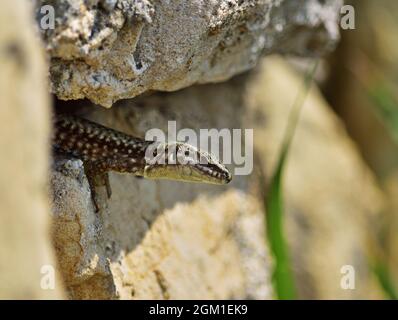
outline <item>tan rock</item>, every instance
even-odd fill
[[[62,284],[57,275],[49,234],[50,203],[47,185],[49,157],[49,98],[46,77],[47,72],[42,51],[37,36],[34,32],[31,9],[25,1],[3,2],[0,12],[0,116],[2,123],[0,130],[0,264],[0,299],[25,299],[62,298]],[[55,287],[51,290],[52,282]]]

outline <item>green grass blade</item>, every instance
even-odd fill
[[[370,98],[373,103],[375,111],[385,126],[389,131],[393,139],[398,143],[398,102],[392,93],[386,85],[380,84],[373,87],[368,90],[368,94]]]
[[[374,272],[385,294],[389,299],[394,300],[398,300],[398,297],[397,292],[394,286],[392,281],[391,276],[385,263],[379,260],[374,264],[373,269]]]
[[[290,113],[277,165],[269,186],[268,193],[264,200],[266,212],[266,227],[268,240],[270,248],[275,260],[275,267],[273,271],[273,282],[276,295],[278,299],[296,299],[296,293],[287,244],[283,232],[283,215],[284,211],[283,192],[282,185],[284,168],[289,149],[299,118],[300,113],[306,97],[310,88],[314,74],[316,70],[318,63],[316,62],[306,75],[303,88],[301,88]]]

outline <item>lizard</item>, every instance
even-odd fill
[[[164,142],[150,141],[135,137],[80,117],[69,115],[58,115],[54,121],[54,130],[52,144],[55,152],[65,154],[82,160],[85,173],[89,183],[92,200],[97,213],[99,208],[96,198],[95,184],[98,179],[106,188],[108,199],[112,193],[108,173],[112,172],[131,174],[149,179],[165,179],[189,182],[211,183],[220,185],[227,184],[231,181],[232,177],[229,171],[221,162],[208,152],[202,151],[187,143],[181,142]],[[173,154],[177,155],[177,159],[170,157]]]

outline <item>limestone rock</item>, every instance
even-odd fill
[[[51,61],[52,90],[59,98],[65,100],[87,98],[100,105],[109,107],[118,99],[131,98],[149,90],[172,91],[197,83],[223,81],[236,74],[252,68],[263,54],[275,53],[294,54],[310,56],[321,55],[333,48],[339,38],[338,26],[339,12],[343,0],[251,0],[247,1],[229,0],[216,1],[194,0],[185,1],[133,0],[94,0],[90,1],[76,0],[36,0],[38,26],[48,17],[39,11],[43,5],[53,5],[55,12],[55,29],[41,29]]]
[[[3,2],[0,12],[0,116],[2,123],[0,130],[0,246],[0,299],[46,299],[62,297],[62,283],[57,274],[57,269],[50,240],[49,226],[50,210],[50,201],[47,185],[48,167],[50,153],[48,139],[49,131],[49,98],[46,77],[47,72],[43,54],[38,38],[33,31],[32,9],[25,1]]]

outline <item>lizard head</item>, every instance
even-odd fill
[[[143,176],[147,178],[156,179],[166,179],[191,182],[195,182],[217,184],[226,184],[230,182],[232,178],[230,173],[224,165],[217,159],[209,153],[199,150],[193,146],[186,143],[178,142],[165,143],[159,142],[155,142],[147,149],[146,156],[146,162]]]

